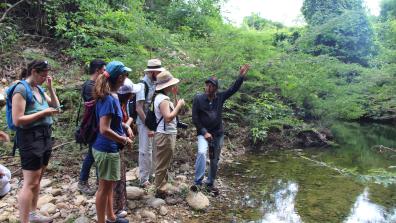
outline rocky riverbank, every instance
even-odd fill
[[[170,172],[170,183],[168,187],[169,196],[165,199],[154,198],[154,188],[143,189],[138,187],[137,151],[133,148],[127,151],[127,162],[128,170],[127,174],[128,214],[127,218],[132,222],[198,222],[218,203],[224,203],[231,202],[227,194],[230,190],[220,174],[217,184],[220,190],[220,195],[214,197],[203,191],[196,194],[189,189],[193,181],[195,156],[196,151],[195,138],[193,129],[180,132],[178,141]],[[38,203],[38,209],[43,215],[54,216],[54,222],[96,222],[95,197],[82,194],[77,189],[79,171],[82,160],[82,152],[75,143],[70,143],[63,146],[58,147],[53,151],[53,155],[41,185],[40,197]],[[0,200],[0,222],[18,222],[17,194],[22,185],[22,179],[18,156],[14,157],[4,157],[5,165],[9,167],[13,173],[12,180],[12,191]],[[223,168],[225,164],[233,162],[234,158],[245,153],[243,134],[239,133],[227,136],[223,148],[220,168]],[[95,186],[96,180],[91,176],[90,184]],[[93,168],[90,175],[95,176]],[[8,144],[8,148],[12,145]]]

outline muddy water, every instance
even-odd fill
[[[375,145],[382,145],[387,147],[396,148],[396,128],[380,125],[363,125],[355,123],[336,123],[332,127],[338,145],[328,149],[318,148],[276,152],[265,154],[248,154],[238,162],[222,169],[220,174],[227,177],[231,182],[231,186],[236,189],[229,191],[229,196],[209,217],[212,221],[225,222],[288,222],[292,223],[309,222],[343,222],[347,223],[364,222],[396,222],[396,150],[391,150]]]

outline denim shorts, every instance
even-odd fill
[[[52,131],[50,126],[38,126],[27,129],[17,129],[16,136],[16,143],[19,150],[21,161],[21,165],[23,170],[38,170],[45,166],[47,166],[52,152],[52,141],[51,137]]]
[[[93,148],[92,151],[94,159],[98,169],[98,178],[101,179],[109,181],[116,181],[120,180],[120,168],[121,163],[120,156],[119,152],[115,153],[102,152]]]

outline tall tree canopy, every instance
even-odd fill
[[[369,58],[376,52],[373,40],[373,29],[367,17],[361,0],[305,0],[302,8],[302,12],[309,25],[308,31],[306,35],[300,42],[301,45],[305,52],[308,52],[314,55],[328,55],[333,56],[347,63],[358,63],[364,66],[368,66]]]
[[[318,25],[322,24],[326,22],[330,19],[338,16],[345,12],[345,10],[362,10],[363,8],[362,0],[306,0],[303,2],[303,6],[301,10],[307,23],[310,25]]]

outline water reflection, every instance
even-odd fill
[[[272,223],[277,222],[282,223],[280,222],[291,223],[298,223],[302,222],[300,216],[296,213],[295,206],[295,200],[298,190],[298,184],[294,182],[283,182],[282,180],[278,180],[276,190],[271,197],[270,201],[265,201],[263,205],[263,210],[265,214],[260,222],[267,223],[265,222]]]
[[[365,188],[364,192],[360,195],[358,197],[352,209],[350,214],[345,222],[346,223],[381,223],[396,222],[396,208],[392,212],[394,213],[388,213],[385,208],[370,201],[369,198],[368,188]]]

